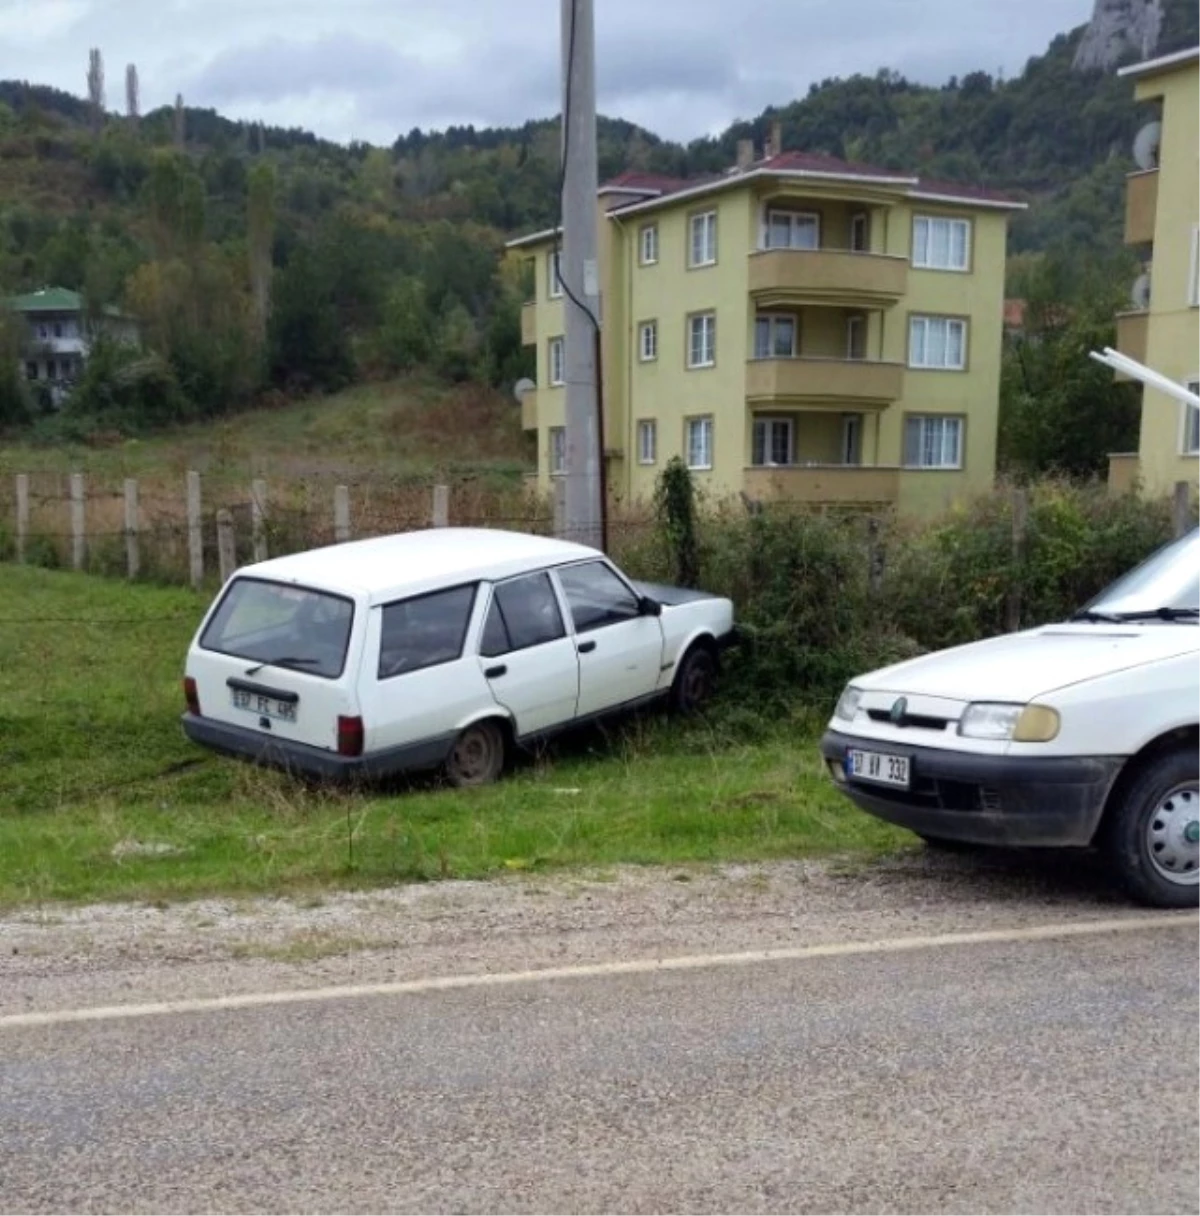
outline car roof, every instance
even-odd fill
[[[402,533],[332,545],[268,560],[239,568],[238,577],[256,577],[366,597],[374,604],[478,579],[494,581],[552,565],[604,556],[596,548],[547,537],[495,529],[445,527]]]

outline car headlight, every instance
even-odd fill
[[[834,711],[835,718],[846,721],[853,721],[862,697],[862,691],[852,685],[848,685],[841,695]]]
[[[958,732],[962,737],[1019,742],[1048,742],[1056,737],[1060,728],[1060,717],[1057,711],[1047,706],[1000,703],[973,703],[967,706],[959,723]]]

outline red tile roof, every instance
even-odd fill
[[[857,162],[850,162],[825,154],[794,151],[786,151],[773,157],[752,162],[743,172],[749,174],[757,171],[825,174],[843,177],[884,178],[903,181],[915,193],[948,198],[1013,205],[1021,202],[1011,195],[978,185],[920,177],[912,174]],[[602,189],[640,191],[661,198],[681,191],[733,180],[739,175],[736,170],[725,174],[705,175],[684,179],[663,175],[628,171],[603,183]]]

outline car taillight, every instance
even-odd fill
[[[201,711],[196,682],[194,678],[190,677],[186,677],[183,682],[183,686],[187,708],[189,712],[195,715],[200,715]]]
[[[362,754],[364,746],[364,725],[361,717],[347,717],[339,716],[337,720],[337,750],[339,755],[351,757],[356,757]]]

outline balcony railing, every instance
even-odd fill
[[[1145,363],[1147,349],[1149,312],[1145,310],[1132,310],[1116,314],[1116,347],[1119,352],[1140,363]],[[1118,373],[1116,378],[1128,380],[1128,376]]]
[[[749,287],[757,301],[764,306],[807,303],[848,307],[890,307],[904,296],[907,286],[908,261],[904,257],[836,249],[765,249],[750,254]]]
[[[523,304],[521,311],[521,338],[523,346],[537,346],[536,301],[530,301]]]
[[[753,404],[852,404],[858,407],[884,408],[903,395],[904,369],[903,364],[880,361],[799,357],[756,359],[747,362],[746,379],[746,398]]]
[[[1154,237],[1159,179],[1159,170],[1153,169],[1131,173],[1127,176],[1124,241],[1131,245],[1152,242]]]
[[[897,466],[826,465],[752,466],[744,470],[744,490],[749,498],[761,501],[781,501],[811,503],[895,503],[899,496],[901,470]]]
[[[532,389],[520,396],[522,430],[536,430],[538,425],[537,399],[538,395],[537,391]]]

